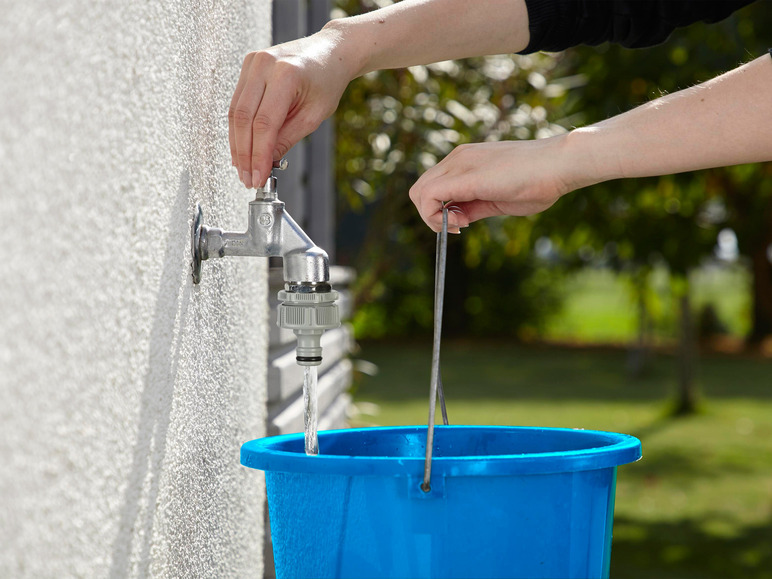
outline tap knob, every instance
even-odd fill
[[[283,171],[287,169],[288,165],[288,161],[286,157],[283,158],[277,161],[273,161],[272,170],[277,169]]]
[[[288,166],[288,162],[286,158],[281,159],[273,162],[271,173],[263,187],[257,189],[256,200],[275,199],[277,198],[277,178],[274,174],[275,170],[285,171]]]

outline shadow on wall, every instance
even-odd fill
[[[131,469],[128,477],[117,537],[113,546],[110,578],[126,577],[129,573],[129,564],[135,537],[140,540],[138,576],[149,576],[150,551],[153,534],[153,524],[166,448],[175,379],[180,358],[181,334],[174,332],[175,321],[184,319],[190,302],[191,283],[184,283],[174,291],[169,291],[180,278],[179,256],[187,239],[176,231],[175,226],[179,221],[179,216],[187,214],[190,188],[190,175],[187,170],[182,173],[176,199],[170,211],[168,232],[170,236],[163,259],[163,267],[154,312],[149,344],[149,361],[140,403],[140,416]],[[144,482],[151,481],[147,495],[143,497]],[[178,303],[180,289],[184,293]]]

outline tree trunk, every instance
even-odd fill
[[[772,334],[772,265],[767,254],[767,244],[758,244],[751,254],[753,279],[752,283],[753,291],[752,326],[749,342],[753,344],[758,344],[768,336]]]
[[[463,336],[468,328],[468,317],[466,313],[466,300],[468,296],[468,287],[466,281],[469,274],[465,269],[464,258],[464,249],[462,241],[459,236],[449,236],[447,250],[446,273],[446,282],[444,300],[443,327],[443,334],[449,337],[458,336]]]
[[[694,327],[690,296],[690,286],[687,279],[679,296],[679,343],[677,360],[678,368],[678,390],[674,415],[685,415],[695,413],[697,406],[697,395],[695,379],[697,359],[696,354]]]
[[[650,318],[646,298],[648,287],[648,273],[639,273],[633,278],[634,289],[637,305],[637,338],[635,343],[629,348],[627,365],[629,374],[634,378],[639,378],[644,374],[648,366],[650,355],[649,343],[650,325]]]

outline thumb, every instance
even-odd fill
[[[467,226],[471,223],[489,217],[502,215],[504,214],[496,204],[495,202],[477,199],[477,200],[462,202],[453,202],[449,208],[450,213],[450,207],[454,208],[459,212],[456,217],[458,226],[463,228]]]

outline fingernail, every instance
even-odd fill
[[[232,166],[235,167],[237,166],[235,160],[232,159]]]
[[[242,173],[242,181],[245,185],[248,188],[252,188],[252,183],[250,174],[248,171],[244,170]]]
[[[260,186],[260,175],[258,171],[257,170],[253,170],[252,175],[252,182],[254,187],[256,188]]]

